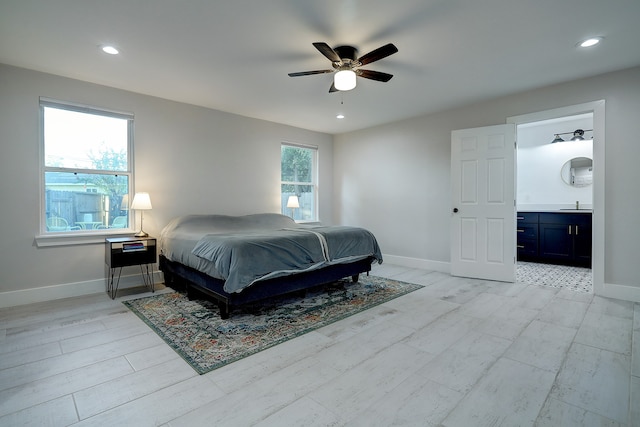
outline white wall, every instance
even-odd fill
[[[565,183],[561,176],[561,171],[566,162],[577,157],[584,157],[593,159],[593,141],[590,139],[578,142],[570,141],[571,135],[563,135],[565,142],[551,144],[555,133],[572,132],[577,129],[593,129],[593,121],[592,114],[561,120],[551,120],[518,126],[517,175],[517,194],[516,198],[519,210],[554,209],[565,209],[574,207],[577,200],[582,208],[591,208],[593,197],[593,185],[581,187],[571,186]],[[587,132],[585,136],[592,137],[594,132]]]
[[[144,230],[157,237],[163,226],[173,217],[189,213],[246,214],[260,212],[280,212],[280,142],[287,141],[319,146],[320,178],[320,221],[332,224],[332,136],[287,126],[165,100],[0,64],[0,197],[1,203],[0,238],[0,306],[36,299],[40,300],[105,290],[104,246],[100,244],[38,248],[33,241],[39,230],[39,179],[38,136],[39,96],[135,113],[135,154],[136,191],[149,191],[154,209],[144,213]]]
[[[640,114],[640,67],[534,90],[466,107],[336,136],[334,142],[335,220],[339,222],[366,225],[378,236],[382,250],[391,259],[424,265],[447,265],[450,259],[449,224],[451,207],[450,186],[450,134],[452,130],[505,123],[508,117],[600,100],[606,100],[605,208],[605,282],[622,286],[640,287],[640,277],[637,272],[637,245],[640,240],[640,228],[637,221],[640,204],[638,185],[640,174],[637,162],[640,157],[640,144],[628,136],[635,132]]]

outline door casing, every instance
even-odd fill
[[[594,135],[593,154],[593,203],[592,226],[592,272],[594,293],[599,295],[608,296],[605,287],[604,277],[605,253],[605,122],[605,100],[590,102],[506,118],[507,122],[517,125],[585,113],[593,113],[593,131]]]

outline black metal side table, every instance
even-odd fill
[[[119,237],[115,238],[106,238],[105,260],[106,264],[109,268],[109,275],[107,285],[107,292],[112,299],[115,299],[117,292],[121,275],[122,267],[129,266],[139,265],[144,284],[153,292],[155,291],[152,271],[150,271],[150,265],[156,263],[157,252],[156,249],[156,238],[150,237]],[[115,273],[118,269],[118,274],[114,285]]]

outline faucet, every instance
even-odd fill
[[[579,205],[579,201],[576,201],[576,210],[579,210],[580,209]]]

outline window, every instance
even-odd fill
[[[132,181],[132,141],[133,115],[118,113],[42,99],[40,103],[42,126],[43,203],[41,214],[42,233],[65,233],[72,234],[94,230],[107,230],[115,228],[129,228],[128,202]]]
[[[318,221],[317,208],[317,147],[312,147],[288,144],[282,144],[281,149],[281,212],[285,215],[290,216],[297,221]],[[291,207],[289,200],[291,196],[297,197],[299,207]]]

